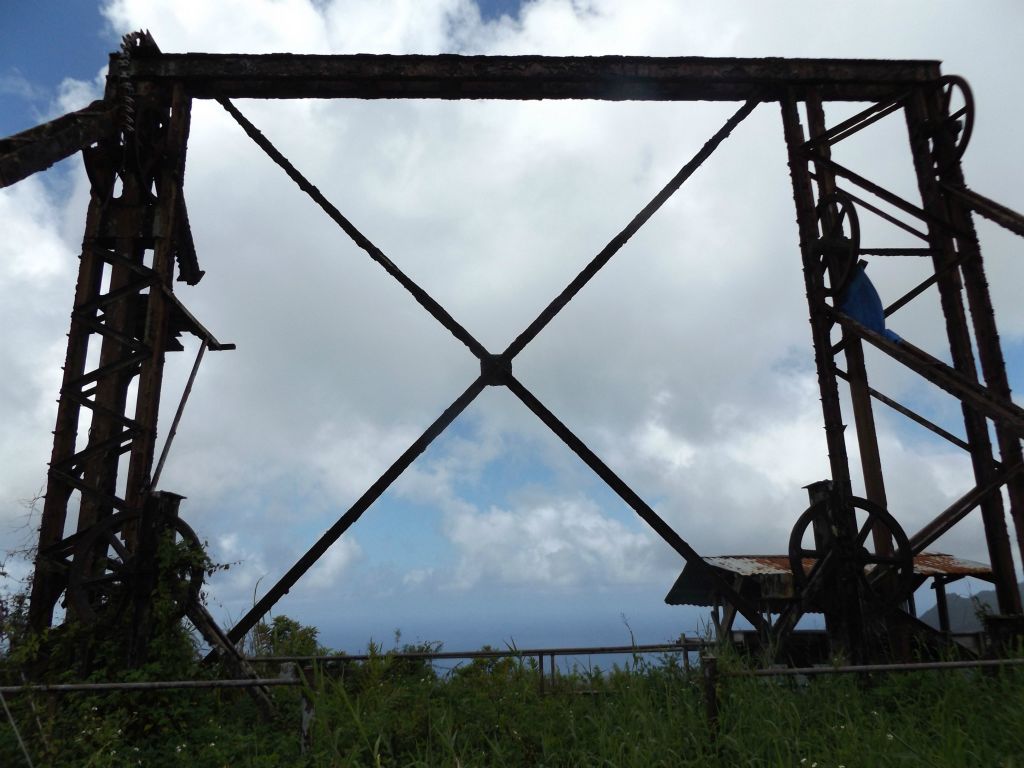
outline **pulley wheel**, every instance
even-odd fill
[[[848,196],[840,192],[834,192],[821,198],[816,209],[820,235],[816,245],[819,273],[824,284],[825,296],[838,297],[843,293],[854,275],[860,251],[860,236],[859,221],[854,204]]]
[[[975,112],[975,106],[972,92],[965,78],[955,75],[945,75],[939,81],[942,87],[942,109],[943,119],[939,128],[950,135],[954,148],[953,156],[945,165],[952,165],[962,158],[973,132]]]
[[[852,497],[850,501],[855,513],[857,524],[854,540],[846,550],[852,559],[850,570],[857,573],[863,587],[862,594],[878,606],[893,606],[903,602],[913,589],[914,579],[912,550],[907,536],[895,518],[882,506],[863,498]],[[821,500],[810,506],[798,519],[792,531],[789,546],[789,558],[797,590],[804,592],[813,569],[823,567],[829,572],[841,567],[841,558],[835,555],[844,548],[838,546],[821,550],[813,540],[814,523],[828,524],[828,500]],[[875,551],[872,532],[877,523],[891,535],[893,550],[890,554]],[[821,573],[821,577],[826,580],[831,573]],[[810,565],[805,561],[813,561],[814,565]]]
[[[152,583],[159,583],[171,605],[170,613],[176,618],[182,616],[193,601],[197,600],[203,582],[205,554],[199,539],[189,526],[179,518],[172,518],[163,532],[155,560],[145,562],[135,553],[129,551],[124,532],[139,522],[140,514],[115,514],[93,526],[77,544],[69,574],[68,601],[78,619],[88,622],[115,618],[122,614],[131,602],[133,591],[142,579],[155,577]]]

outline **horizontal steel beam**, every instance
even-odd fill
[[[129,74],[136,81],[182,81],[194,98],[276,98],[567,99],[692,101],[778,100],[786,93],[801,99],[803,88],[814,88],[824,100],[876,101],[899,96],[910,86],[935,80],[941,75],[938,61],[813,59],[602,56],[588,57],[417,55],[367,55],[225,54],[183,53],[132,57]]]
[[[46,169],[69,156],[113,134],[117,127],[115,106],[103,101],[96,101],[81,110],[70,113],[17,134],[0,140],[0,188],[11,185],[35,173]]]
[[[826,306],[827,313],[846,330],[861,338],[955,397],[983,416],[1004,427],[1019,438],[1024,438],[1024,409],[975,381],[970,380],[962,373],[906,341],[896,342],[869,329],[849,316]]]

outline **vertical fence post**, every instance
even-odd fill
[[[302,755],[307,755],[311,752],[313,739],[312,730],[313,721],[315,716],[315,706],[309,689],[317,683],[314,666],[307,666],[302,669],[302,677],[305,683],[301,691],[300,714],[300,751]]]
[[[302,681],[300,704],[300,752],[303,756],[308,754],[312,746],[312,732],[311,727],[315,712],[313,701],[309,694],[309,689],[314,683],[314,669],[311,665],[301,668],[294,662],[284,662],[280,668],[280,677],[285,679]]]
[[[717,658],[712,654],[702,655],[702,672],[706,713],[708,723],[710,740],[713,745],[717,743],[719,719],[718,682],[718,676]]]

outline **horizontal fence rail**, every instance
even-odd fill
[[[144,691],[194,689],[220,689],[302,685],[303,681],[298,678],[277,677],[273,678],[207,680],[150,681],[94,683],[46,684],[34,685],[0,686],[0,694],[35,693],[74,693],[78,692],[99,693],[126,691]]]
[[[836,674],[891,673],[936,670],[946,670],[1024,665],[1024,659],[981,659],[949,662],[929,662],[898,664],[879,664],[765,669],[719,673],[724,677],[755,677],[802,676]]]
[[[303,664],[308,665],[345,662],[364,662],[372,660],[414,660],[423,661],[506,658],[538,659],[538,670],[543,681],[545,656],[551,659],[552,679],[555,675],[554,659],[561,656],[668,653],[687,653],[704,649],[710,643],[702,640],[688,640],[681,643],[587,647],[572,647],[463,651],[411,652],[385,652],[377,654],[356,654],[273,656],[254,656],[246,658],[250,662],[280,664]],[[243,688],[304,685],[303,678],[296,676],[268,678],[208,680],[150,681],[46,684],[31,684],[0,686],[0,694],[35,693],[103,693],[121,691],[136,691]]]
[[[469,651],[405,652],[384,652],[376,654],[300,655],[292,656],[250,656],[246,659],[251,662],[293,662],[297,663],[366,661],[372,659],[448,660],[488,658],[554,656],[573,656],[694,651],[699,651],[711,644],[705,640],[688,640],[681,643],[587,647],[566,647],[521,649],[516,648]]]

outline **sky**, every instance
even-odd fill
[[[228,568],[207,585],[211,611],[228,626],[327,529],[477,375],[478,363],[314,206],[213,102],[194,104],[185,192],[204,280],[194,289],[177,283],[178,297],[233,351],[207,354],[160,484],[187,497],[181,513]],[[778,106],[765,103],[515,361],[516,376],[702,554],[785,552],[791,526],[807,504],[803,487],[828,473]],[[971,187],[1017,210],[1024,209],[1018,136],[1024,10],[1016,3],[903,2],[789,3],[551,0],[529,2],[296,0],[13,2],[0,29],[0,136],[85,105],[101,92],[107,57],[127,30],[149,29],[164,52],[435,53],[586,55],[602,54],[936,59],[971,83],[978,106],[974,136],[962,162]],[[650,199],[737,107],[731,103],[240,101],[236,104],[363,232],[492,351],[500,351]],[[707,616],[661,602],[684,563],[505,389],[491,387],[427,451],[274,610],[320,627],[325,643],[353,651],[374,640],[443,641],[447,647],[630,642],[660,642],[703,630]],[[0,321],[5,329],[5,374],[0,383],[0,546],[11,585],[30,569],[20,552],[33,543],[45,474],[88,191],[78,157],[0,192]],[[969,462],[958,450],[877,406],[890,509],[911,533],[972,486]],[[1024,380],[1024,306],[1019,302],[1020,243],[983,220],[978,223],[1012,385]],[[915,190],[904,125],[892,118],[839,145],[837,160],[913,200]],[[869,351],[871,383],[960,434],[957,403]],[[936,297],[928,294],[893,318],[891,328],[939,357],[947,358]],[[870,273],[884,300],[893,300],[926,276],[927,266],[910,260],[875,259]],[[987,562],[981,524],[973,517],[937,543],[935,549]],[[167,358],[162,424],[168,423],[192,363],[195,341]],[[899,232],[862,214],[864,247],[911,245]],[[829,106],[833,123],[864,105]]]

